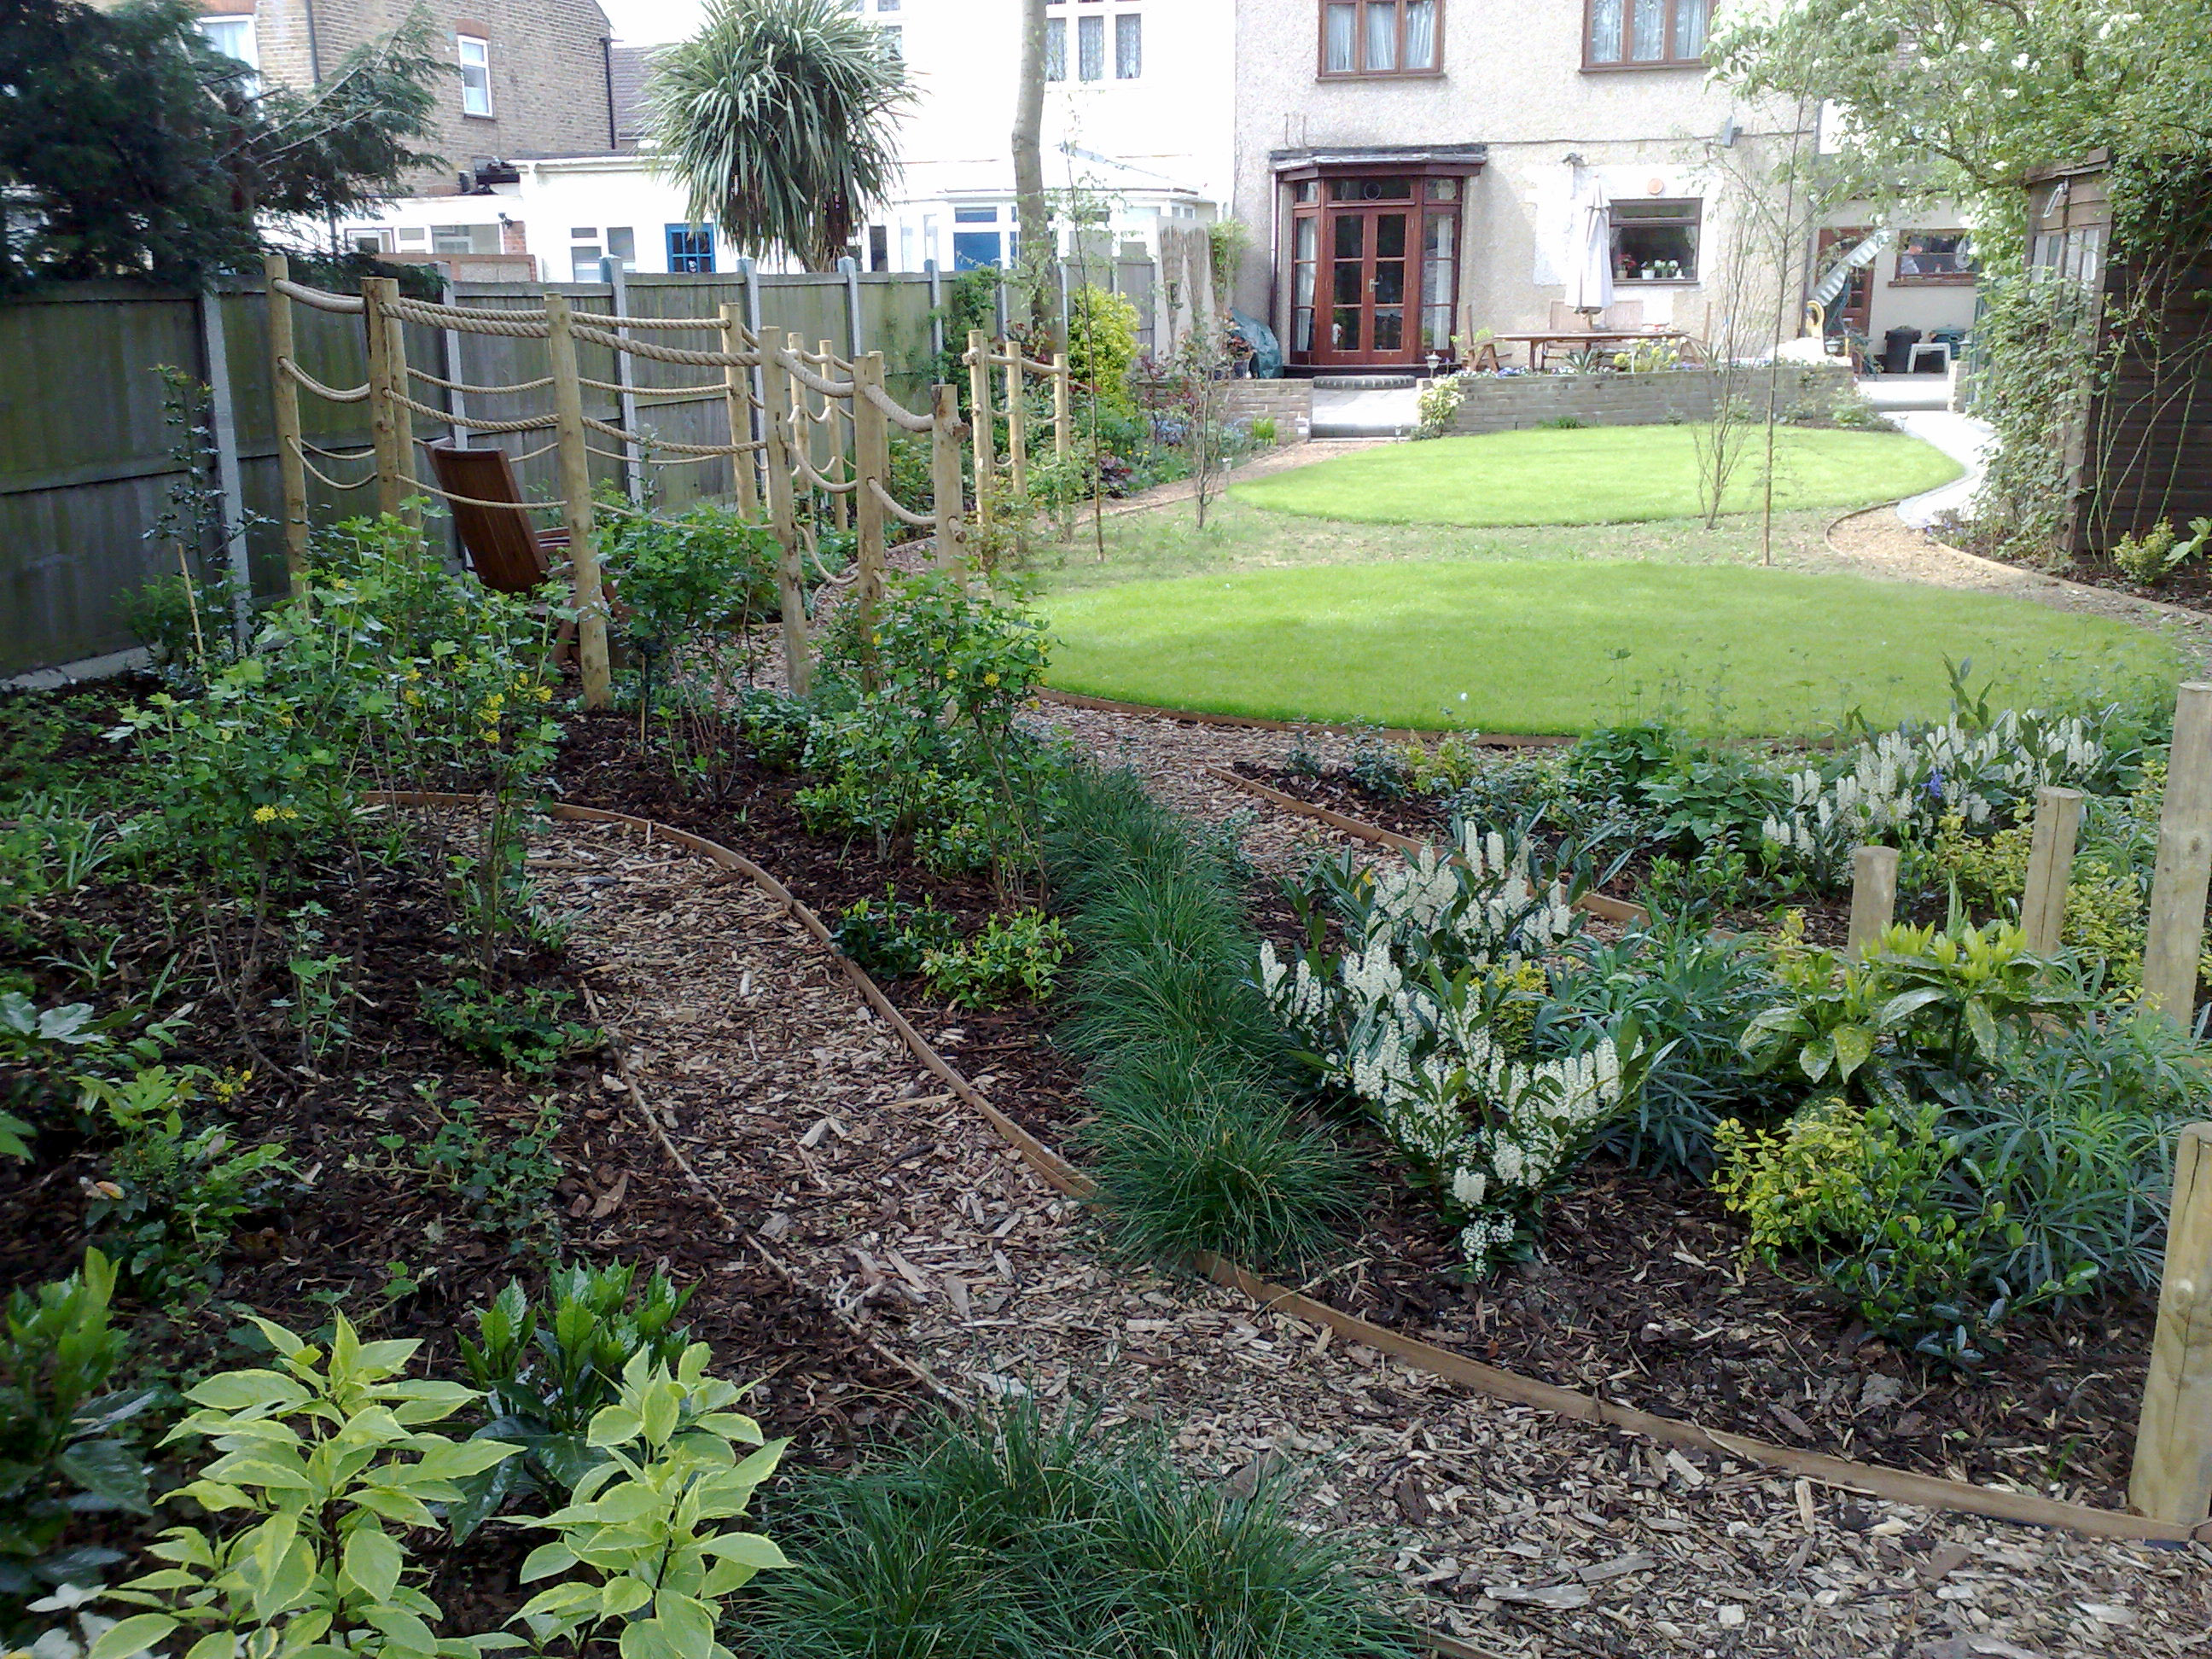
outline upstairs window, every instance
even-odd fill
[[[1321,13],[1321,73],[1324,77],[1436,74],[1440,71],[1441,0],[1322,0]]]
[[[1098,14],[1078,18],[1079,76],[1083,82],[1097,82],[1105,77],[1105,18]]]
[[[1115,18],[1115,78],[1122,80],[1140,79],[1142,73],[1142,17],[1140,13],[1125,11]]]
[[[258,59],[254,20],[250,16],[201,17],[197,27],[206,43],[216,52],[241,64],[248,73],[239,78],[243,89],[249,96],[258,91]]]
[[[1046,23],[1045,47],[1045,72],[1048,82],[1064,82],[1067,77],[1067,54],[1066,22],[1065,17],[1048,17]]]
[[[1701,64],[1708,32],[1711,0],[1587,0],[1584,68],[1628,68]]]
[[[489,117],[493,112],[488,41],[483,38],[457,34],[457,57],[460,71],[463,112],[467,115]]]

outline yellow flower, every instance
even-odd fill
[[[550,702],[553,695],[552,689],[549,686],[541,684],[535,689],[536,700],[542,703]]]
[[[989,672],[984,677],[983,684],[988,687],[996,687],[1000,683],[1000,675],[994,672]]]
[[[264,805],[256,808],[252,816],[254,822],[260,823],[268,823],[275,821],[278,816],[276,810],[273,806]]]
[[[299,816],[295,811],[289,807],[279,809],[278,817],[286,821],[295,821]]]

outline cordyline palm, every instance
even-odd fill
[[[882,199],[897,168],[894,140],[897,117],[911,100],[901,64],[885,45],[880,30],[836,0],[716,0],[700,33],[659,55],[649,90],[651,128],[662,168],[684,185],[694,222],[714,221],[740,252],[758,258],[786,251],[811,269],[829,270],[843,252],[872,204]]]

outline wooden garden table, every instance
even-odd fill
[[[1529,369],[1533,372],[1540,368],[1543,352],[1553,343],[1571,348],[1619,347],[1657,341],[1673,341],[1690,350],[1694,350],[1691,337],[1682,331],[1640,329],[1613,331],[1557,330],[1492,334],[1490,343],[1516,343],[1525,345]]]

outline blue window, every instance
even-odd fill
[[[712,225],[668,225],[665,230],[669,270],[675,273],[713,273],[715,270],[714,232]]]
[[[986,231],[956,231],[953,235],[954,269],[958,271],[999,266],[1001,263],[1002,237],[998,230]]]

